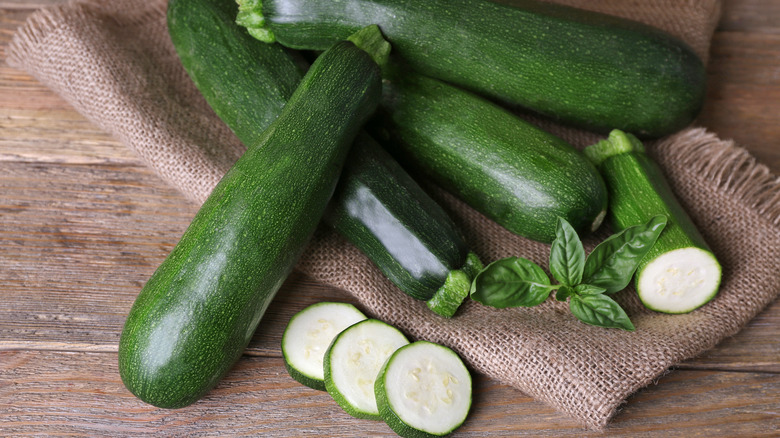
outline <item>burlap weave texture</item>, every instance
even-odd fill
[[[779,294],[780,284],[780,181],[744,150],[701,129],[690,128],[648,146],[725,268],[721,291],[714,301],[691,314],[671,316],[647,311],[629,289],[618,296],[638,330],[632,333],[596,328],[579,323],[566,309],[566,304],[551,300],[538,308],[494,310],[469,301],[452,321],[432,315],[423,304],[399,292],[360,252],[333,233],[321,228],[298,265],[298,270],[353,294],[370,314],[397,326],[411,336],[452,346],[477,371],[515,387],[569,415],[592,429],[604,428],[623,400],[679,362],[699,354],[737,331]],[[28,72],[62,96],[80,112],[139,154],[164,179],[199,204],[243,151],[243,146],[212,112],[180,66],[166,31],[164,0],[132,0],[116,2],[91,0],[38,11],[15,35],[7,62]],[[719,0],[558,0],[564,3],[640,20],[662,28],[686,40],[705,59],[720,10]],[[463,228],[472,246],[485,262],[509,255],[522,255],[546,267],[550,247],[515,236],[439,189],[433,192]],[[599,139],[596,135],[534,120],[581,148]],[[609,232],[607,228],[584,242],[588,251]]]

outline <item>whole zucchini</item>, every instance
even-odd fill
[[[363,123],[376,107],[381,90],[381,71],[371,56],[351,42],[342,41],[325,51],[312,66],[278,117],[224,176],[200,209],[179,242],[142,289],[129,313],[119,344],[119,370],[125,386],[143,401],[159,407],[176,408],[191,404],[213,387],[241,355],[268,305],[294,265],[318,223],[333,192],[350,145]]]
[[[433,311],[443,316],[451,316],[468,293],[473,271],[481,265],[477,257],[470,252],[459,231],[445,211],[423,191],[401,167],[366,134],[360,134],[356,140],[348,158],[335,195],[328,207],[325,220],[370,258],[386,276],[402,290],[414,298],[425,300]],[[235,23],[237,7],[234,1],[208,0],[190,0],[185,8],[181,2],[174,0],[169,9],[169,28],[174,45],[186,70],[215,112],[245,144],[255,144],[265,128],[281,110],[292,92],[291,82],[297,83],[302,75],[297,66],[279,45],[260,43]],[[395,239],[405,235],[403,243]]]
[[[389,80],[385,80],[380,114],[384,117],[378,129],[380,141],[389,140],[385,146],[404,163],[417,168],[477,210],[511,231],[534,240],[550,243],[554,239],[558,218],[562,217],[580,232],[589,232],[598,228],[607,212],[607,192],[604,182],[596,169],[583,154],[563,140],[526,122],[491,102],[437,80],[408,72],[389,74]]]
[[[169,0],[167,18],[169,34],[181,63],[200,92],[216,113],[246,145],[254,145],[271,122],[277,118],[303,77],[303,71],[284,48],[277,44],[257,44],[256,40],[234,22],[238,9],[236,3],[230,0]],[[252,84],[251,93],[244,87],[236,84]],[[221,102],[217,106],[211,102]]]
[[[451,317],[468,294],[472,279],[482,267],[478,257],[469,250],[457,227],[443,209],[431,199],[388,153],[367,134],[360,134],[348,158],[341,181],[323,219],[357,247],[371,258],[381,271],[395,284],[410,296],[427,302],[429,308],[442,316]]]
[[[267,41],[277,41],[288,47],[303,49],[320,49],[368,24],[377,24],[399,55],[420,72],[529,109],[557,120],[604,133],[615,128],[650,137],[662,136],[688,125],[699,112],[704,97],[706,76],[703,63],[685,43],[657,29],[635,22],[606,15],[533,0],[513,0],[511,6],[486,0],[267,0],[238,0],[242,5],[238,20],[254,28],[254,36]]]

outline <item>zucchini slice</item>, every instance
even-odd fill
[[[418,341],[400,348],[386,361],[376,379],[375,392],[380,414],[385,422],[398,434],[403,437],[427,437],[447,435],[459,427],[465,420],[471,407],[472,395],[472,383],[470,373],[457,354],[447,347],[425,341]]]
[[[368,318],[360,311],[350,303],[322,302],[310,306],[302,310],[291,318],[283,334],[281,345],[285,366],[292,378],[310,388],[325,391],[323,364],[325,352],[334,338],[342,331],[351,325]]]
[[[687,313],[705,304],[715,296],[720,285],[722,272],[720,264],[689,216],[677,199],[659,167],[645,153],[644,145],[634,136],[614,129],[607,139],[586,148],[585,153],[596,164],[606,181],[609,192],[611,222],[618,231],[643,222],[658,214],[667,215],[668,223],[653,247],[640,263],[635,276],[636,288],[640,298],[646,307],[663,313]]]
[[[324,375],[326,389],[333,398],[348,414],[361,419],[381,420],[374,393],[374,382],[385,360],[399,348],[409,343],[406,337],[395,327],[375,319],[367,319],[349,327],[336,336],[325,354],[324,363]]]

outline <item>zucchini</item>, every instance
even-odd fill
[[[387,141],[385,147],[411,169],[417,169],[485,215],[514,233],[549,244],[554,239],[559,216],[565,218],[579,233],[587,233],[599,227],[605,215],[607,204],[607,192],[603,181],[596,169],[583,154],[563,140],[526,122],[500,107],[471,93],[430,78],[408,72],[394,75],[389,67],[380,110],[383,119],[377,129],[379,141]]]
[[[452,316],[468,292],[471,279],[481,265],[477,257],[470,252],[453,222],[439,205],[435,203],[389,155],[378,147],[370,136],[361,134],[354,144],[333,200],[324,219],[369,257],[389,279],[410,296],[426,301],[433,311],[443,316]],[[279,45],[260,43],[234,22],[237,10],[236,2],[216,0],[194,0],[183,6],[180,1],[174,0],[169,8],[169,28],[174,45],[186,70],[209,104],[244,144],[251,145],[258,141],[264,129],[279,113],[302,75],[297,65]],[[394,239],[400,235],[409,246],[403,248]]]
[[[604,133],[616,128],[650,137],[657,137],[674,132],[689,124],[699,112],[704,98],[706,73],[702,62],[689,46],[666,33],[643,24],[611,16],[533,0],[514,0],[512,6],[484,0],[366,0],[334,1],[304,0],[238,0],[242,5],[239,20],[253,28],[255,36],[267,42],[275,41],[292,48],[318,50],[368,24],[377,24],[400,56],[419,72],[528,109],[560,121]]]
[[[374,392],[374,383],[379,372],[386,359],[397,349],[409,343],[406,337],[396,328],[384,322],[374,319],[367,319],[351,326],[339,333],[333,340],[325,354],[323,367],[326,387],[328,392],[344,411],[357,418],[377,420],[381,420]]]
[[[287,51],[277,44],[256,44],[256,40],[234,23],[237,7],[234,1],[214,0],[169,0],[167,18],[169,34],[180,61],[197,88],[215,112],[234,132],[247,145],[255,144],[272,121],[276,119],[303,77],[303,71]],[[252,93],[234,84],[252,83]]]
[[[360,128],[376,107],[381,91],[381,70],[369,54],[351,42],[342,41],[325,51],[312,66],[278,117],[224,176],[197,213],[178,243],[144,286],[129,312],[119,343],[119,371],[125,386],[143,401],[162,408],[177,408],[191,404],[211,389],[239,358],[252,336],[264,312],[300,255],[319,221],[332,194],[349,147]]]
[[[640,263],[635,275],[635,284],[639,297],[646,307],[663,313],[687,313],[703,305],[715,296],[720,285],[722,269],[718,261],[682,205],[678,201],[661,170],[645,153],[644,146],[636,137],[615,129],[607,139],[585,148],[585,153],[598,167],[606,181],[610,197],[610,218],[614,227],[619,230],[642,223],[659,214],[667,216],[667,225],[652,248]]]
[[[368,318],[354,306],[348,303],[322,302],[307,307],[294,315],[289,322],[283,334],[281,345],[281,349],[286,369],[295,380],[313,389],[325,391],[323,364],[325,353],[332,341],[341,331],[358,322]]]
[[[369,136],[363,133],[355,143],[346,164],[343,176],[323,219],[370,257],[384,274],[403,291],[416,299],[425,300],[433,311],[445,317],[451,317],[468,294],[472,278],[482,267],[478,257],[470,251],[458,229],[446,212],[428,196],[418,184],[402,169],[400,165]]]
[[[470,373],[456,353],[446,347],[425,341],[417,341],[400,348],[393,353],[380,370],[375,383],[375,394],[381,418],[399,435],[408,438],[423,438],[447,435],[459,427],[465,420],[471,407],[472,395],[472,385]]]

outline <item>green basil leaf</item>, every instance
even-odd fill
[[[566,301],[568,297],[574,294],[575,293],[575,289],[569,286],[564,285],[559,288],[556,293],[555,297],[557,301]]]
[[[527,259],[516,257],[509,257],[491,263],[476,276],[471,287],[471,298],[483,304],[497,308],[516,307],[529,307],[537,305],[545,301],[553,288],[547,275],[539,266]]]
[[[608,296],[603,294],[597,294],[595,295],[572,295],[570,302],[570,309],[573,315],[583,322],[589,324],[601,327],[614,328],[618,328],[630,331],[636,330],[634,326],[625,312],[620,305]]]
[[[577,284],[582,280],[583,270],[585,262],[585,254],[583,246],[579,237],[573,227],[564,218],[559,218],[557,224],[556,233],[556,237],[552,243],[550,255],[550,270],[554,278],[564,285],[573,286]]]
[[[667,221],[666,217],[661,214],[652,218],[646,224],[630,227],[617,234],[611,236],[599,244],[588,256],[585,262],[582,282],[590,285],[603,287],[608,294],[622,290],[628,285],[641,260],[651,248],[665,226]]]
[[[592,295],[601,294],[606,292],[605,288],[588,284],[583,283],[577,285],[574,289],[574,293],[581,295]]]

